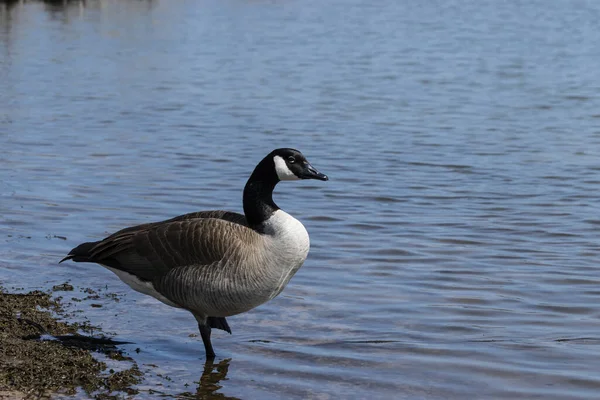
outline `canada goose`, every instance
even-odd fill
[[[210,338],[212,327],[232,333],[225,318],[248,311],[277,296],[305,261],[309,250],[309,237],[304,225],[279,208],[272,199],[273,190],[279,181],[305,179],[329,180],[327,176],[317,171],[298,150],[282,148],[271,152],[256,167],[245,185],[243,196],[244,215],[227,211],[203,211],[183,215],[164,221],[144,224],[123,229],[100,241],[83,243],[73,249],[61,262],[68,260],[97,263],[109,269],[134,290],[152,296],[168,305],[189,310],[196,318],[208,358],[215,357]]]

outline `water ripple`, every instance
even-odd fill
[[[597,23],[600,8],[596,3],[492,2],[469,1],[421,2],[280,2],[68,2],[58,5],[24,2],[0,6],[0,193],[0,285],[44,289],[71,279],[72,284],[118,292],[122,300],[94,308],[78,303],[73,308],[132,346],[127,348],[141,363],[157,365],[156,374],[169,375],[172,381],[149,375],[141,388],[144,395],[174,397],[187,393],[234,398],[449,398],[595,399],[599,390],[600,302],[597,227],[600,149],[598,80]],[[312,238],[309,259],[279,298],[251,312],[229,319],[235,335],[214,332],[215,347],[224,358],[205,364],[192,317],[129,290],[108,271],[92,265],[56,264],[71,247],[132,224],[148,222],[202,209],[228,209],[240,212],[242,187],[258,160],[274,147],[294,147],[303,151],[315,166],[330,176],[330,182],[281,183],[274,194],[275,202],[304,222]]]

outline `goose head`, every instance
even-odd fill
[[[273,201],[272,196],[275,186],[281,181],[312,179],[327,181],[328,177],[320,172],[311,165],[300,151],[288,148],[282,148],[271,151],[256,167],[245,185],[243,198],[244,212],[249,226],[261,232],[264,228],[263,223],[269,219],[279,208]]]
[[[307,179],[315,179],[324,181],[328,181],[328,177],[320,172],[310,164],[303,154],[297,150],[289,148],[281,148],[273,151],[268,157],[272,158],[273,165],[278,179],[281,181]]]

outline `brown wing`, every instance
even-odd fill
[[[137,231],[130,230],[113,235],[98,243],[90,250],[88,261],[99,263],[131,273],[144,280],[148,281],[156,279],[168,273],[171,269],[195,265],[210,265],[220,261],[224,258],[232,247],[237,247],[241,241],[252,241],[256,233],[249,228],[221,219],[203,218],[184,221],[167,222]]]
[[[64,260],[69,259],[76,261],[100,263],[136,275],[141,279],[149,281],[158,278],[174,268],[191,265],[209,265],[219,261],[223,258],[233,243],[240,244],[237,240],[250,241],[257,234],[248,227],[244,215],[225,211],[203,211],[183,215],[165,221],[140,225],[123,229],[98,242],[84,243],[72,250]]]

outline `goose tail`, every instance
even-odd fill
[[[68,255],[58,262],[61,263],[67,260],[72,260],[76,262],[85,262],[90,261],[90,253],[93,248],[98,242],[88,242],[81,244],[70,251]]]

